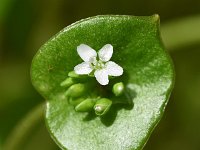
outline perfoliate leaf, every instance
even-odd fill
[[[36,89],[43,95],[46,100],[46,121],[50,134],[56,142],[62,149],[77,150],[137,150],[142,149],[152,131],[159,121],[163,113],[171,92],[174,80],[174,76],[173,67],[170,59],[164,48],[160,38],[159,27],[159,16],[155,15],[147,17],[125,16],[117,16],[111,15],[109,16],[97,16],[82,20],[67,27],[57,34],[41,47],[33,60],[31,71],[32,81]],[[76,112],[73,105],[69,104],[68,98],[65,95],[67,89],[59,85],[68,77],[68,73],[73,70],[76,65],[81,63],[82,61],[78,55],[76,49],[81,44],[86,44],[98,51],[104,44],[111,44],[113,47],[113,53],[112,60],[118,64],[123,68],[124,72],[122,76],[111,79],[108,86],[99,86],[94,77],[90,77],[86,83],[95,83],[98,85],[86,90],[85,95],[96,94],[95,89],[106,90],[103,96],[110,99],[114,102],[119,100],[124,103],[129,102],[128,105],[120,103],[112,105],[109,111],[105,115],[100,117],[96,116],[94,112],[82,113],[84,112]],[[116,97],[112,92],[112,86],[119,82],[124,82],[125,96]]]

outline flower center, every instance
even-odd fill
[[[103,63],[101,60],[96,60],[95,56],[94,58],[92,58],[90,62],[91,62],[92,65],[95,70],[102,69],[105,67],[104,61]]]
[[[104,68],[105,64],[101,61],[97,61],[96,66],[95,64],[95,69],[100,69]]]

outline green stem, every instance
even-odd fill
[[[197,16],[193,16],[181,19],[177,19],[166,23],[162,25],[161,26],[161,33],[164,43],[166,47],[169,51],[181,48],[185,46],[191,45],[193,44],[200,43],[200,17],[199,15]]]
[[[33,130],[32,129],[36,127],[38,124],[42,122],[44,115],[44,102],[36,107],[27,114],[24,119],[19,122],[18,124],[13,130],[5,142],[4,146],[3,147],[4,150],[20,150],[22,149],[22,145],[24,145],[28,137],[32,134]]]

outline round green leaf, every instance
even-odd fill
[[[126,16],[112,16],[97,16],[82,20],[67,27],[57,34],[41,47],[33,60],[31,72],[32,80],[34,86],[44,97],[47,101],[46,106],[46,123],[52,137],[62,149],[77,150],[133,150],[137,150],[142,148],[146,142],[152,131],[160,119],[162,115],[170,95],[172,89],[174,76],[173,67],[170,59],[168,55],[165,51],[162,43],[160,39],[159,26],[159,19],[158,15],[146,17]],[[117,82],[123,82],[128,95],[129,100],[133,105],[128,106],[120,104],[113,105],[105,116],[98,117],[92,113],[84,113],[76,112],[73,106],[69,104],[65,95],[66,89],[59,85],[66,79],[69,72],[73,70],[74,66],[82,62],[76,51],[77,46],[83,43],[86,44],[97,50],[106,44],[111,44],[114,49],[112,60],[124,68],[124,73]],[[112,91],[111,87],[111,91],[107,93],[110,99],[115,98],[111,96]],[[118,97],[123,101],[127,101],[125,97]]]

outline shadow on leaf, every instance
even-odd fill
[[[111,98],[113,99],[113,104],[110,109],[105,115],[101,116],[100,117],[101,121],[104,125],[108,127],[112,125],[114,122],[117,116],[119,110],[123,109],[128,110],[129,110],[133,109],[134,105],[133,100],[136,96],[136,92],[132,91],[131,90],[131,94],[129,93],[130,91],[126,91],[125,95],[119,97],[115,97]],[[89,112],[83,120],[84,121],[90,121],[96,118],[97,117],[99,117],[94,113],[96,112],[93,111]],[[122,100],[126,100],[127,101],[122,101]]]

